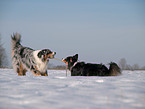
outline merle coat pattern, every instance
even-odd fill
[[[110,63],[110,68],[108,69],[105,65],[101,64],[95,64],[82,62],[78,62],[78,54],[74,55],[76,56],[70,56],[64,59],[63,58],[63,62],[65,62],[68,66],[69,71],[70,69],[71,75],[72,76],[116,76],[121,74],[121,71],[117,64],[113,62]]]
[[[18,74],[19,75],[26,75],[27,70],[28,71],[33,72],[34,75],[38,76],[42,75],[40,76],[48,76],[47,71],[47,64],[50,58],[51,59],[55,57],[53,56],[57,53],[51,51],[48,49],[38,50],[36,51],[32,49],[27,47],[23,47],[20,43],[21,39],[21,35],[17,33],[12,36],[11,35],[12,49],[12,64],[14,69]]]

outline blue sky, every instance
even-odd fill
[[[37,50],[38,49],[49,48],[53,51],[56,51],[57,53],[56,57],[61,59],[61,58],[78,53],[79,55],[79,60],[90,62],[102,63],[106,64],[111,61],[118,62],[121,58],[125,58],[128,64],[132,65],[137,63],[141,66],[145,66],[145,28],[145,0],[38,0],[0,0],[0,32],[4,46],[8,55],[10,61],[10,36],[13,32],[17,32],[21,33],[22,37],[22,44]],[[56,61],[52,60],[50,62],[54,64],[63,64]]]

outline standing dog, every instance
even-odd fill
[[[117,64],[113,62],[110,63],[110,68],[108,69],[105,65],[101,64],[94,64],[82,62],[78,62],[78,54],[74,55],[76,56],[70,56],[62,60],[64,62],[68,65],[68,69],[70,70],[71,74],[71,76],[116,76],[121,74],[121,71]]]
[[[32,49],[27,47],[23,47],[20,42],[21,40],[21,35],[17,33],[15,35],[14,33],[12,37],[11,35],[12,51],[12,64],[14,69],[18,74],[19,75],[26,75],[26,72],[29,71],[33,72],[34,75],[39,76],[48,76],[47,71],[47,66],[49,59],[53,59],[55,54],[57,53],[55,52],[53,52],[48,49],[38,50],[36,51]]]

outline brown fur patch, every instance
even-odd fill
[[[23,65],[21,63],[20,65],[19,72],[17,72],[19,76],[22,76],[23,69]]]

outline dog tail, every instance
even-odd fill
[[[20,34],[16,32],[17,33],[13,34],[13,37],[11,34],[11,38],[12,48],[13,50],[18,44],[18,46],[22,44],[20,44],[21,40],[21,35]]]
[[[110,64],[109,71],[109,75],[112,76],[116,76],[121,75],[121,70],[117,64],[113,62],[110,62],[112,63],[108,63]]]

